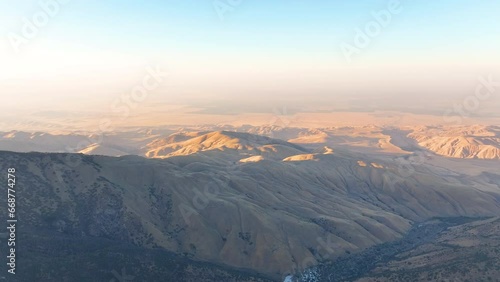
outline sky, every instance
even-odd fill
[[[291,103],[309,109],[329,105],[360,110],[382,105],[388,109],[429,109],[429,103],[437,108],[446,107],[473,94],[480,76],[500,77],[500,2],[487,0],[395,1],[368,0],[346,1],[266,0],[167,0],[159,1],[105,0],[60,0],[20,1],[0,0],[0,96],[4,100],[0,108],[3,112],[27,109],[87,109],[103,111],[117,98],[141,83],[150,68],[160,68],[170,75],[152,90],[145,103],[183,104],[202,107],[210,106],[222,112],[235,105],[244,104],[240,111],[257,111],[268,109],[270,105]]]

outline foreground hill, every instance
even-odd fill
[[[359,279],[358,282],[408,281],[496,281],[500,275],[500,219],[495,217],[490,219],[480,220],[469,223],[465,223],[450,227],[440,233],[431,241],[423,241],[407,250],[399,252],[388,261],[381,263],[363,278]],[[438,225],[440,222],[430,222],[429,225]],[[423,225],[420,229],[428,229]]]
[[[14,167],[18,170],[18,205],[24,207],[18,211],[24,226],[20,231],[35,233],[42,230],[52,230],[61,236],[45,236],[47,252],[64,257],[67,249],[54,247],[63,239],[72,244],[75,240],[89,243],[110,240],[118,242],[116,253],[127,256],[131,245],[147,252],[156,249],[197,261],[222,266],[233,271],[254,271],[278,281],[286,275],[299,272],[313,265],[350,253],[357,253],[366,248],[403,237],[415,222],[438,216],[492,216],[500,214],[500,189],[496,183],[473,177],[451,173],[422,165],[413,165],[409,173],[396,164],[385,160],[375,160],[363,155],[334,153],[330,150],[320,153],[305,153],[302,148],[279,140],[237,133],[215,133],[196,137],[200,145],[194,154],[174,156],[164,159],[149,159],[133,156],[116,158],[75,154],[56,154],[0,152],[1,168]],[[298,153],[283,160],[280,149],[267,151],[268,158],[250,162],[236,162],[243,156],[260,156],[262,146],[286,147],[288,152]],[[224,146],[220,148],[216,140],[225,139]],[[498,176],[488,173],[488,180]],[[89,259],[96,254],[89,252]],[[233,149],[227,144],[235,144]]]
[[[458,217],[456,218],[436,218],[417,224],[400,240],[379,245],[352,255],[346,255],[331,262],[323,263],[306,271],[291,280],[302,282],[314,282],[318,281],[333,282],[347,281],[368,282],[407,281],[415,282],[422,281],[496,281],[500,274],[500,259],[498,255],[500,251],[500,221],[499,217],[487,218],[476,218]]]

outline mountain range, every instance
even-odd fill
[[[95,246],[109,240],[117,243],[111,248],[114,255],[103,259],[103,263],[111,265],[111,257],[140,274],[146,266],[134,263],[135,253],[144,253],[147,260],[163,259],[183,268],[183,273],[205,273],[208,281],[219,274],[223,281],[282,281],[286,278],[307,281],[302,274],[317,266],[332,262],[351,254],[361,254],[371,248],[403,239],[419,224],[437,217],[454,218],[468,217],[477,218],[500,216],[500,174],[495,160],[474,160],[446,158],[422,147],[400,129],[371,128],[338,128],[310,130],[274,128],[272,135],[294,137],[292,142],[251,133],[255,128],[242,132],[222,130],[216,131],[147,131],[117,134],[78,153],[25,153],[0,151],[1,170],[14,166],[18,172],[19,216],[23,223],[22,236],[35,232],[44,245],[43,249],[30,250],[34,258],[61,257],[72,256],[63,248],[58,248],[58,242],[83,242],[88,248],[88,255],[68,261],[74,264],[91,264],[99,279],[112,279],[112,268],[107,273],[91,262],[97,254]],[[4,149],[21,148],[32,150],[45,146],[43,151],[58,151],[62,145],[73,146],[90,138],[84,134],[56,136],[38,133],[9,132],[4,134],[0,143]],[[43,270],[32,266],[30,276],[38,281],[50,281]],[[174,275],[171,269],[163,269],[161,264],[156,264],[155,275]],[[476,168],[478,172],[463,173],[463,166]],[[66,270],[66,275],[81,275],[78,270]]]

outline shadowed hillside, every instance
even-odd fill
[[[148,159],[132,156],[118,158],[69,154],[18,153],[0,152],[2,169],[13,166],[18,170],[18,191],[19,216],[22,220],[21,236],[31,232],[49,230],[59,235],[39,235],[48,252],[64,256],[67,248],[49,249],[60,241],[72,245],[74,241],[88,242],[87,257],[93,264],[100,248],[92,248],[92,244],[112,240],[118,243],[112,248],[115,253],[133,257],[134,250],[144,252],[150,260],[159,256],[173,264],[177,263],[176,255],[190,260],[177,267],[193,266],[195,274],[200,269],[192,260],[223,266],[231,271],[249,270],[280,281],[285,275],[299,272],[313,265],[352,253],[357,253],[372,246],[401,239],[416,221],[421,221],[437,216],[493,216],[500,212],[500,192],[484,181],[463,175],[445,177],[423,164],[414,166],[411,174],[404,173],[393,163],[354,154],[336,154],[330,150],[320,153],[303,154],[303,150],[282,141],[245,134],[223,135],[238,139],[238,144],[276,144],[289,147],[301,153],[283,160],[281,155],[253,162],[236,162],[242,158],[240,150],[254,150],[246,148],[226,150],[204,150],[185,156],[174,156],[164,159]],[[213,270],[222,275],[231,275],[216,266]],[[85,262],[83,261],[68,260],[68,265]],[[206,134],[202,142],[211,139]]]

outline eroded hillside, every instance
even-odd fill
[[[164,159],[147,159],[135,156],[117,158],[76,154],[53,154],[0,152],[2,169],[8,166],[16,167],[19,173],[19,205],[25,207],[19,211],[26,231],[51,230],[69,240],[111,240],[146,250],[162,250],[197,261],[224,266],[234,271],[249,270],[277,280],[311,266],[346,254],[359,252],[374,245],[397,240],[405,235],[414,222],[437,216],[494,216],[500,213],[500,191],[495,183],[488,183],[486,179],[437,170],[425,164],[413,164],[411,170],[405,170],[391,161],[355,154],[337,154],[331,150],[314,152],[279,140],[239,134],[228,139],[250,146],[231,148],[214,146],[186,155],[174,156]],[[267,150],[268,155],[277,151],[277,155],[247,162],[237,160],[259,155],[262,151],[254,149],[256,142],[260,146],[278,145],[291,150]]]

